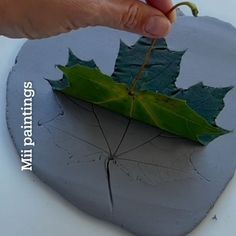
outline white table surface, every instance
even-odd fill
[[[72,236],[76,235],[81,236],[93,235],[100,236],[130,236],[130,234],[117,227],[89,216],[77,209],[44,184],[39,181],[34,175],[20,171],[20,162],[10,138],[6,125],[5,116],[5,110],[6,82],[7,76],[13,64],[16,55],[25,40],[15,40],[6,38],[1,36],[0,39],[0,135],[0,235],[9,236]],[[220,198],[215,206],[210,212],[208,216],[189,236],[236,236],[236,177],[234,177]],[[236,26],[236,0],[230,0],[224,1],[220,0],[194,0],[200,9],[201,15],[207,15],[216,17],[229,22]],[[217,220],[211,219],[215,215],[217,216]]]

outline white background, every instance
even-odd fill
[[[14,62],[15,57],[24,40],[14,40],[0,37],[0,235],[9,236],[72,236],[76,235],[81,236],[93,235],[100,236],[129,236],[130,234],[117,227],[93,218],[80,211],[71,205],[48,187],[43,184],[34,176],[28,173],[20,171],[20,163],[8,133],[5,120],[5,101],[6,79],[9,71]],[[225,191],[207,217],[189,236],[236,236],[236,176],[231,182]],[[200,9],[201,15],[207,15],[216,17],[229,22],[236,26],[236,4],[235,0],[194,0]],[[212,220],[213,215],[217,215],[218,220]],[[186,10],[187,15],[190,12]]]

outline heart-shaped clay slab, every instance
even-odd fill
[[[96,106],[54,93],[49,84],[44,78],[53,79],[60,79],[62,75],[53,65],[58,64],[65,64],[67,60],[69,47],[80,59],[94,59],[103,72],[111,75],[119,48],[120,39],[131,46],[138,38],[131,34],[103,28],[91,28],[44,40],[28,41],[21,50],[17,58],[16,64],[9,76],[7,91],[7,123],[14,143],[20,156],[21,150],[25,150],[24,143],[24,131],[21,127],[25,121],[20,107],[24,107],[24,82],[31,81],[35,92],[32,105],[33,113],[33,140],[35,144],[33,151],[33,171],[42,180],[79,208],[95,216],[121,226],[137,235],[144,236],[175,236],[184,235],[191,231],[204,218],[234,174],[236,162],[236,139],[234,131],[217,139],[205,147],[160,131],[160,130],[136,121],[128,119]],[[201,81],[210,86],[219,87],[236,85],[236,31],[231,25],[209,17],[192,18],[183,16],[179,18],[171,34],[167,40],[170,50],[187,50],[182,60],[181,71],[178,81],[178,86],[186,88]],[[217,124],[227,129],[232,130],[236,128],[236,111],[235,107],[236,95],[236,90],[234,89],[226,96],[224,109],[217,120]],[[116,157],[109,160],[111,153]]]

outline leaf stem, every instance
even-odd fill
[[[129,94],[133,96],[135,93],[136,88],[137,86],[138,81],[141,79],[145,71],[146,67],[149,63],[151,58],[152,53],[155,47],[158,40],[159,39],[154,39],[145,56],[144,61],[141,67],[139,72],[135,78],[132,83],[131,90],[130,88]]]
[[[194,3],[185,1],[186,2],[183,2],[179,3],[174,6],[167,12],[166,16],[168,16],[176,9],[181,6],[187,6],[191,9],[192,13],[193,16],[196,17],[198,16],[199,12],[198,8]]]
[[[157,43],[158,43],[158,39],[153,39],[151,45],[148,50],[145,56],[144,61],[139,71],[139,72],[133,81],[131,87],[129,91],[129,95],[134,96],[135,94],[136,88],[139,80],[141,80],[146,68],[150,61],[152,53],[155,48]],[[193,16],[197,17],[199,12],[197,6],[193,3],[189,2],[185,1],[187,2],[182,2],[175,5],[166,13],[167,18],[174,10],[175,10],[179,7],[184,5],[189,7],[191,9],[192,13]]]

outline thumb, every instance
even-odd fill
[[[106,26],[136,33],[153,38],[157,38],[166,36],[170,30],[171,24],[167,17],[159,10],[143,3],[138,0],[54,0],[42,0],[38,1],[28,0],[16,0],[0,1],[0,15],[0,34],[12,37],[25,37],[33,39],[48,37],[83,27],[98,25]]]
[[[101,13],[99,25],[106,26],[135,33],[143,35],[149,37],[154,38],[158,38],[165,37],[169,33],[171,26],[169,19],[160,11],[152,7],[137,0],[106,0],[102,2],[101,9]]]

